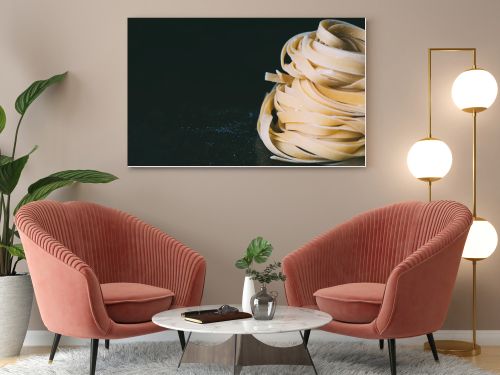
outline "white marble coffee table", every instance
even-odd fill
[[[183,352],[179,362],[179,366],[183,363],[215,363],[232,366],[234,374],[239,374],[242,366],[263,365],[309,365],[317,373],[307,347],[310,330],[321,327],[329,323],[333,319],[329,314],[310,309],[282,306],[278,306],[273,320],[266,321],[256,320],[252,318],[206,324],[198,324],[186,321],[181,317],[182,312],[210,309],[216,309],[220,306],[201,306],[195,307],[170,310],[157,314],[152,319],[154,323],[162,327],[179,331]],[[274,334],[285,332],[298,332],[302,339],[302,344],[289,347],[276,347],[263,343],[252,335],[257,334]],[[220,344],[197,344],[190,342],[192,332],[210,334],[228,334],[232,335],[228,340]],[[183,342],[183,332],[189,332],[187,343]]]

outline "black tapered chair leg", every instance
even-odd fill
[[[91,375],[95,375],[97,357],[99,341],[99,339],[92,339],[91,341],[90,370],[89,374]]]
[[[51,351],[49,357],[49,364],[51,364],[52,363],[56,352],[60,341],[61,335],[56,333],[54,336],[53,343],[51,349]]]
[[[384,346],[384,340],[379,340],[379,346],[380,350],[383,350]]]
[[[435,342],[432,333],[428,333],[427,336],[428,342],[430,347],[435,361],[438,362],[439,360],[439,358]]]
[[[389,339],[388,342],[389,355],[390,359],[390,363],[391,375],[396,375],[397,371],[396,370],[396,350],[395,339]]]
[[[186,345],[184,331],[181,331],[179,330],[177,331],[181,347],[182,350],[184,350]]]
[[[109,338],[108,340],[107,338],[105,341],[105,349],[109,350],[110,342]]]
[[[309,328],[309,330],[305,330],[304,332],[303,341],[306,347],[308,344],[309,339],[311,331]]]

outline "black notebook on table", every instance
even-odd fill
[[[241,319],[251,318],[252,314],[237,311],[220,314],[218,309],[211,309],[209,310],[202,310],[186,312],[181,314],[184,319],[191,322],[200,324],[204,324],[225,321]]]

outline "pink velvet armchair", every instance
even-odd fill
[[[294,306],[316,308],[331,314],[334,320],[321,329],[334,333],[368,339],[378,339],[383,350],[383,340],[388,339],[391,374],[396,375],[396,360],[395,339],[427,335],[436,362],[438,358],[432,333],[439,329],[445,320],[463,249],[472,219],[470,211],[461,204],[449,201],[436,201],[431,203],[407,202],[393,205],[363,213],[325,233],[283,259],[283,270],[287,277],[285,287],[288,304]],[[310,332],[306,332],[306,342]]]
[[[153,333],[164,330],[151,321],[152,315],[170,308],[199,305],[202,299],[206,266],[204,258],[195,252],[159,230],[123,212],[95,204],[83,202],[70,202],[41,201],[28,204],[21,208],[16,216],[16,222],[25,251],[37,301],[44,324],[55,336],[49,360],[53,360],[61,335],[91,339],[90,375],[94,375],[99,339],[105,339],[105,348],[109,349],[109,340]],[[179,332],[180,343],[184,346],[184,333]]]

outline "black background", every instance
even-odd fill
[[[266,165],[289,166],[296,165],[270,160],[271,155],[258,136],[256,125],[262,101],[266,93],[272,89],[273,84],[264,80],[264,73],[280,70],[280,52],[287,40],[299,33],[316,30],[321,19],[259,18],[232,19],[174,18],[130,18],[128,22],[128,166],[262,166]],[[364,18],[342,19],[364,29]],[[349,165],[364,165],[364,157],[341,163]]]

